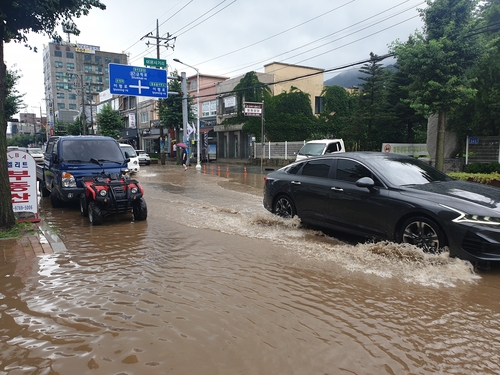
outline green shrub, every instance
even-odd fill
[[[491,183],[492,180],[500,181],[500,174],[496,172],[490,173],[477,173],[455,172],[451,172],[447,174],[454,179],[469,181],[471,181],[486,184]]]
[[[496,162],[492,162],[487,164],[481,163],[475,163],[467,165],[465,169],[465,172],[470,173],[481,173],[485,174],[496,173],[500,173],[500,163]]]

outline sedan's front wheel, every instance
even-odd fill
[[[445,238],[439,226],[433,221],[424,217],[416,217],[406,220],[403,224],[399,236],[399,242],[411,244],[422,248],[424,252],[433,253],[439,252],[445,245]]]
[[[273,211],[275,214],[281,217],[286,218],[292,218],[296,215],[296,211],[293,203],[291,200],[288,196],[282,195],[277,198],[274,204]]]

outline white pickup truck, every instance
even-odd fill
[[[304,145],[299,151],[296,157],[296,161],[315,156],[319,156],[330,153],[334,153],[345,152],[344,143],[342,139],[324,139],[320,140],[313,140],[306,143]]]

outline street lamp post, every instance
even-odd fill
[[[173,59],[173,61],[175,61],[179,63],[189,67],[195,70],[197,74],[197,123],[196,127],[197,137],[197,161],[196,168],[197,170],[201,170],[200,158],[200,130],[199,113],[200,109],[199,104],[199,97],[200,81],[199,70],[196,68],[183,62],[182,62],[178,59]]]

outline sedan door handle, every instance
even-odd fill
[[[331,191],[332,190],[340,192],[341,192],[345,191],[341,188],[335,187],[331,187]]]
[[[301,185],[301,182],[299,181],[291,181],[291,184]]]

